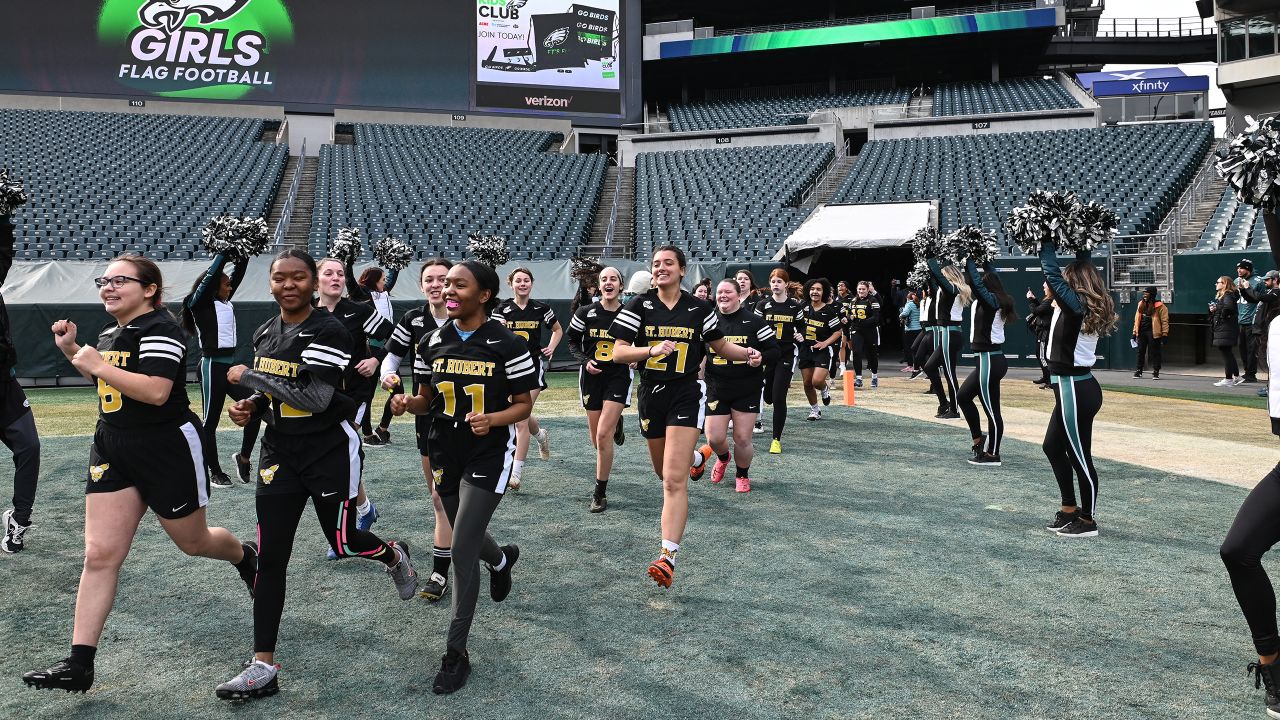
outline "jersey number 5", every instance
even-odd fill
[[[97,380],[97,390],[100,400],[100,404],[101,412],[105,414],[116,412],[122,408],[122,397],[119,391],[101,379]]]
[[[455,383],[451,381],[443,381],[437,384],[437,390],[443,397],[445,415],[457,418],[457,400]],[[484,395],[484,384],[477,383],[462,387],[462,391],[471,401],[471,411],[477,414],[485,414]]]

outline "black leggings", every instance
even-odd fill
[[[948,326],[938,331],[938,342],[923,369],[933,385],[940,404],[953,410],[957,409],[956,397],[959,384],[956,375],[956,368],[962,343],[962,336],[958,327]],[[939,381],[940,373],[946,381],[946,393]]]
[[[1103,395],[1097,380],[1090,374],[1083,376],[1051,376],[1055,397],[1055,407],[1043,441],[1042,448],[1049,461],[1061,492],[1063,506],[1078,506],[1081,518],[1091,520],[1095,513],[1098,488],[1098,478],[1091,453],[1091,440],[1093,420],[1102,405]],[[1077,505],[1073,479],[1073,469],[1078,481],[1081,498]]]
[[[258,571],[255,579],[254,624],[254,652],[274,652],[284,605],[287,567],[291,556],[296,532],[308,499],[312,500],[318,521],[331,548],[341,557],[356,556],[379,561],[390,567],[397,562],[396,553],[374,534],[356,529],[357,513],[354,499],[325,499],[304,491],[290,494],[258,495],[256,499],[259,550]]]
[[[404,393],[403,381],[394,386],[389,392],[378,427],[385,429],[389,427],[393,417],[391,406],[392,397]]]
[[[1262,657],[1280,652],[1280,638],[1278,638],[1275,593],[1267,574],[1261,563],[1262,556],[1280,540],[1280,522],[1275,521],[1280,515],[1280,463],[1246,496],[1220,550],[1220,554],[1229,574],[1234,593],[1249,626],[1256,651]]]
[[[921,334],[921,330],[904,330],[903,335],[903,357],[902,362],[905,364],[913,364],[913,355],[915,344]]]
[[[12,453],[14,465],[14,488],[12,500],[14,511],[14,519],[19,523],[25,525],[29,524],[36,494],[40,464],[40,442],[32,411],[27,410],[0,431],[0,439]],[[11,392],[22,392],[16,381],[10,381]]]
[[[867,365],[872,374],[878,374],[878,346],[876,342],[878,334],[878,330],[854,332],[851,337],[853,369],[858,376],[862,375],[862,359],[864,355],[867,360]]]
[[[787,396],[794,371],[795,345],[784,346],[779,360],[771,367],[766,370],[766,380],[763,393],[764,402],[772,405],[772,439],[780,440],[787,418]]]
[[[914,340],[910,356],[912,367],[918,369],[922,369],[925,363],[932,354],[934,345],[934,338],[936,331],[933,326],[922,329]]]
[[[243,428],[241,447],[239,454],[242,459],[251,460],[253,456],[253,450],[263,423],[262,415],[251,417]]]
[[[1231,379],[1239,375],[1239,367],[1233,351],[1234,346],[1221,346],[1217,348],[1223,356],[1225,368],[1223,376],[1227,379]]]
[[[1004,426],[1000,403],[1000,384],[1008,369],[1007,359],[1001,351],[975,353],[977,365],[961,386],[958,397],[959,409],[963,414],[973,438],[981,436],[981,424],[974,401],[976,397],[981,399],[989,430],[982,450],[998,457],[1004,432]]]
[[[502,498],[500,494],[462,482],[458,492],[440,497],[453,531],[452,555],[455,587],[452,602],[452,615],[447,638],[448,647],[459,652],[465,652],[477,602],[479,586],[479,561],[483,560],[491,566],[498,564],[502,558],[503,552],[486,529]]]
[[[205,357],[200,361],[204,439],[203,451],[205,463],[211,473],[222,473],[217,447],[216,432],[221,418],[225,402],[229,396],[234,402],[247,398],[253,393],[246,388],[228,383],[226,374],[232,365]],[[252,440],[248,446],[252,450]],[[253,437],[256,441],[256,430]]]

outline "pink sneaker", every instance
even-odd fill
[[[721,483],[727,470],[728,465],[728,461],[723,461],[717,458],[712,470],[711,478],[711,482],[717,484]]]
[[[751,490],[749,478],[741,477],[736,479],[736,491],[740,493],[747,493]]]

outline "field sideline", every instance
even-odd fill
[[[467,688],[451,698],[434,697],[428,688],[442,650],[448,608],[417,600],[400,603],[382,571],[363,561],[328,562],[313,519],[305,515],[296,546],[278,658],[284,666],[280,696],[235,709],[216,701],[211,688],[232,675],[251,648],[250,602],[229,566],[180,555],[150,517],[143,521],[99,655],[97,686],[85,697],[22,689],[18,674],[66,655],[82,548],[82,483],[94,402],[89,390],[39,391],[31,395],[46,443],[30,551],[0,558],[13,610],[0,619],[2,716],[76,718],[235,717],[722,718],[1216,718],[1261,715],[1261,696],[1245,673],[1252,647],[1216,551],[1245,491],[1140,465],[1100,459],[1102,537],[1096,541],[1060,540],[1041,529],[1055,508],[1057,492],[1037,442],[1008,440],[1001,469],[974,468],[964,462],[968,441],[961,424],[924,422],[900,413],[922,386],[894,379],[879,397],[863,391],[858,408],[831,407],[822,423],[805,423],[794,406],[782,456],[759,456],[749,496],[702,481],[691,487],[692,516],[674,589],[661,592],[643,574],[657,547],[659,491],[631,417],[604,515],[586,513],[593,464],[567,375],[555,375],[544,405],[553,441],[552,461],[530,460],[524,491],[504,499],[492,526],[498,540],[522,545],[512,597],[497,607],[482,594],[471,644],[475,672]],[[384,518],[374,527],[383,537],[409,540],[420,568],[430,566],[431,510],[407,426],[396,425],[392,447],[369,450],[366,477]],[[209,518],[247,537],[253,526],[252,492],[239,486],[214,493]],[[1167,415],[1174,436],[1183,430],[1169,408],[1188,406],[1190,424],[1203,412],[1243,412],[1265,433],[1265,416],[1259,410],[1130,396]],[[225,430],[218,439],[225,453],[237,436]]]

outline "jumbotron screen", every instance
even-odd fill
[[[625,22],[638,17],[638,0],[369,0],[357,3],[334,0],[61,0],[49,3],[29,3],[0,23],[0,92],[140,98],[208,100],[280,105],[299,110],[326,110],[341,107],[452,111],[481,110],[625,119],[639,110],[639,34]]]

